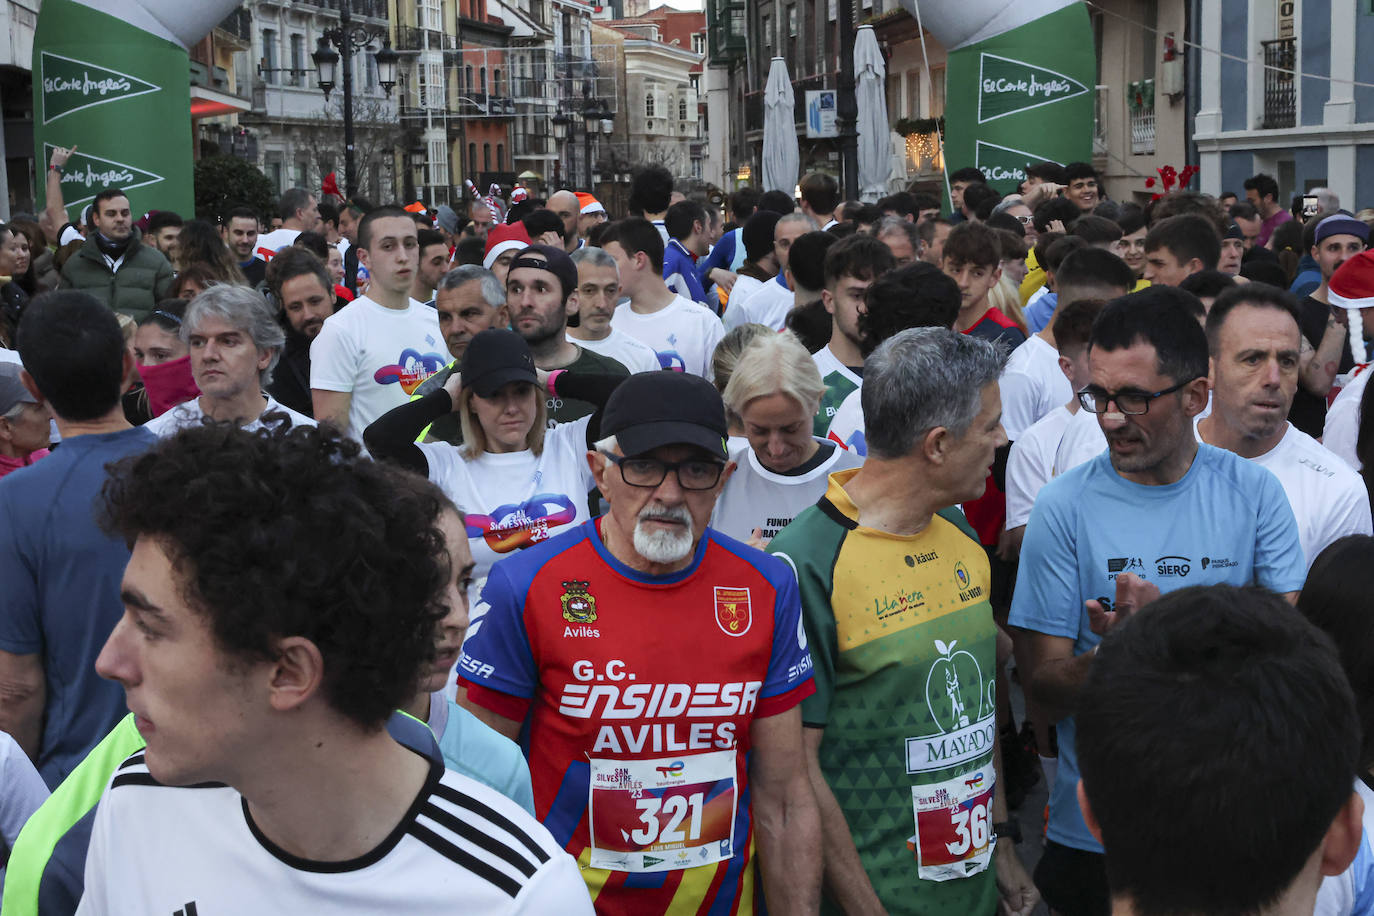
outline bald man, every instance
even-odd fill
[[[581,204],[574,192],[565,189],[555,192],[548,200],[546,207],[561,219],[564,227],[562,237],[564,249],[569,253],[577,249],[581,243],[578,231],[578,225],[581,213]]]

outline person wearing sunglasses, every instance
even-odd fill
[[[601,435],[585,459],[610,508],[605,515],[493,565],[457,665],[466,707],[501,733],[523,742],[530,764],[537,815],[578,860],[599,912],[644,914],[747,911],[763,890],[773,913],[815,913],[820,897],[820,819],[804,762],[800,702],[815,690],[796,581],[786,563],[707,528],[713,507],[731,473],[724,402],[709,381],[687,373],[654,372],[632,375],[613,391],[601,415]]]

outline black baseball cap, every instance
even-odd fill
[[[509,329],[488,329],[480,332],[472,338],[462,358],[460,369],[463,386],[469,387],[478,395],[485,398],[492,397],[504,384],[521,380],[538,386],[538,379],[529,346],[519,334]]]
[[[553,274],[559,280],[565,302],[578,286],[578,273],[576,267],[566,252],[552,246],[540,244],[533,244],[518,252],[515,258],[509,265],[510,271],[520,267],[525,267],[543,270]],[[527,257],[534,254],[538,257]]]
[[[641,455],[662,446],[673,445],[697,446],[717,458],[728,459],[727,437],[728,429],[723,401],[714,386],[701,377],[673,371],[657,371],[633,374],[616,388],[602,412],[601,433],[615,436],[625,456]]]

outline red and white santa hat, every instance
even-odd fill
[[[1349,321],[1350,344],[1355,363],[1362,364],[1368,361],[1363,332],[1363,321],[1360,310],[1374,307],[1374,250],[1362,252],[1348,259],[1337,269],[1328,285],[1328,301],[1332,306],[1346,308]]]
[[[585,192],[574,192],[579,201],[581,214],[602,213],[607,213],[604,207],[592,194]]]
[[[483,267],[490,270],[498,257],[505,252],[514,250],[518,251],[529,247],[531,240],[523,223],[519,221],[513,223],[493,226],[488,233]]]

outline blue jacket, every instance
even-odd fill
[[[670,239],[665,246],[663,264],[663,277],[669,288],[680,295],[704,305],[709,304],[696,273],[696,264],[690,253],[676,239]]]

